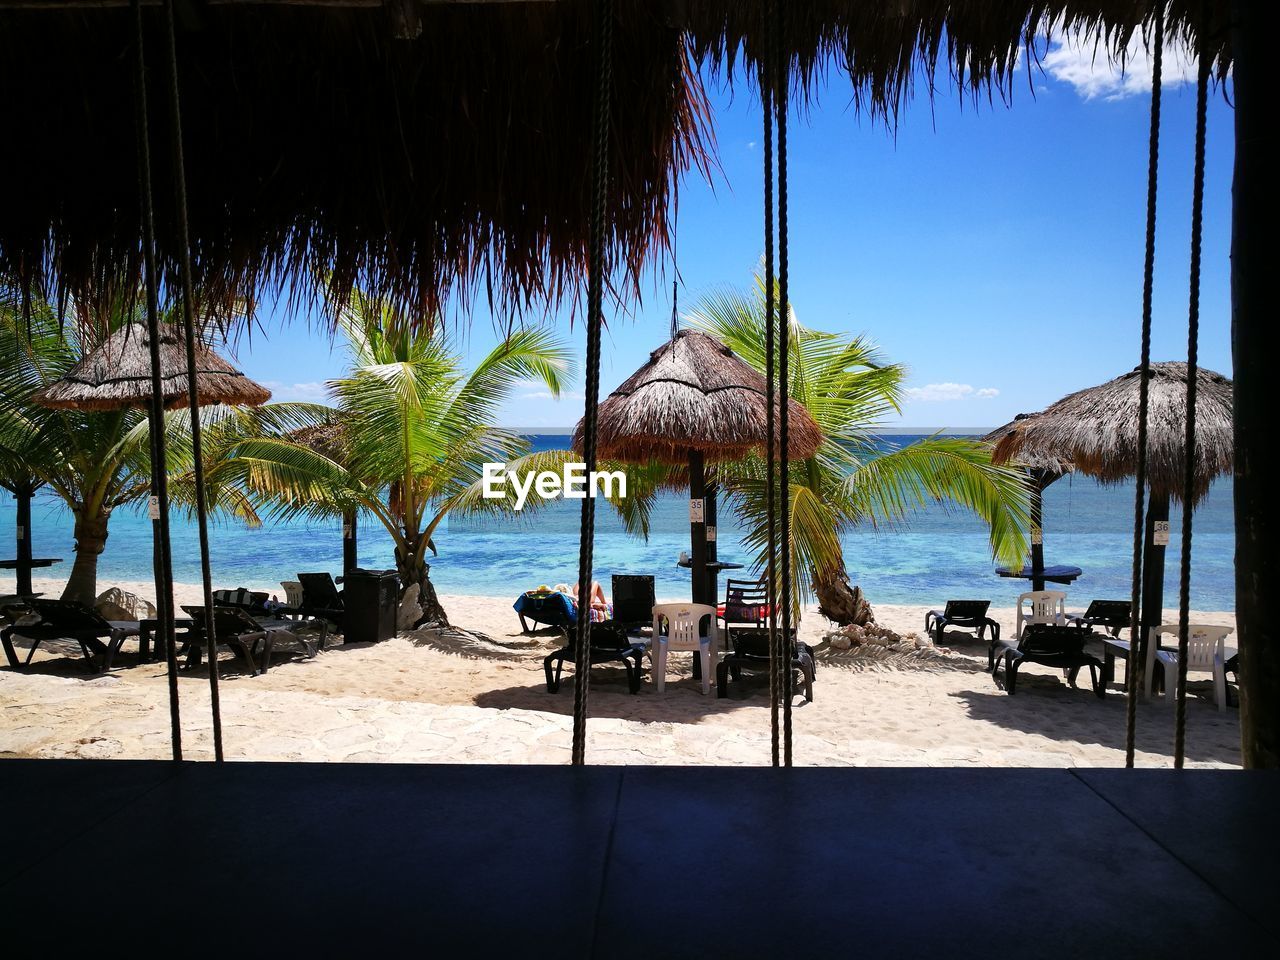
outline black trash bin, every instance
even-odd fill
[[[376,642],[395,636],[399,593],[399,577],[395,570],[384,571],[355,568],[344,576],[344,643]]]

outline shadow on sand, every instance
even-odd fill
[[[664,693],[658,694],[651,675],[648,660],[644,660],[644,678],[638,694],[629,694],[624,669],[608,665],[595,665],[591,672],[589,716],[615,718],[647,723],[698,723],[708,716],[753,709],[768,713],[768,676],[749,676],[730,684],[728,697],[717,698],[715,686],[705,697],[701,692],[700,681],[693,680],[690,664],[670,662]],[[530,660],[530,683],[480,693],[473,699],[476,706],[497,709],[518,708],[568,716],[573,712],[574,682],[571,664],[564,670],[558,693],[547,692],[541,661]],[[806,704],[798,692],[793,707],[799,711]]]
[[[1016,696],[1005,693],[999,675],[991,680],[990,690],[965,691],[951,694],[965,703],[970,718],[1008,729],[1064,743],[1090,743],[1117,750],[1122,764],[1126,735],[1126,711],[1124,695],[1116,685],[1110,686],[1103,701],[1093,694],[1084,671],[1075,690],[1059,673],[1033,672],[1025,668],[1019,674]],[[1211,685],[1206,694],[1206,684],[1189,683],[1186,730],[1186,757],[1188,761],[1240,765],[1239,712],[1231,708],[1220,714],[1213,705]],[[1138,703],[1135,750],[1171,759],[1174,739],[1174,710],[1162,700]]]

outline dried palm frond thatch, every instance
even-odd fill
[[[36,401],[48,407],[84,410],[110,410],[147,405],[152,394],[150,336],[145,326],[135,323],[124,325],[62,377],[35,394]],[[219,404],[255,406],[268,402],[271,395],[269,391],[234,368],[202,342],[195,346],[198,393],[201,406]],[[184,407],[189,401],[185,340],[178,328],[166,324],[161,328],[160,361],[164,405],[168,408]]]
[[[707,462],[737,460],[765,447],[768,411],[765,378],[716,339],[700,331],[682,330],[670,341],[651,353],[648,361],[600,404],[598,416],[598,454],[601,458],[638,463],[653,461],[687,466],[690,450],[701,452]],[[789,454],[798,459],[814,455],[823,437],[817,424],[800,402],[789,400]],[[580,421],[572,438],[575,449],[581,450],[582,426]]]
[[[576,289],[584,273],[589,232],[593,63],[590,1],[457,3],[410,0],[261,0],[181,3],[179,51],[189,205],[197,287],[211,308],[286,283],[302,303],[322,276],[339,304],[357,283],[376,299],[391,298],[426,323],[450,289],[485,291],[497,305],[515,308],[555,301]],[[140,232],[131,68],[133,19],[126,0],[0,0],[0,89],[6,91],[6,148],[0,152],[0,277],[29,291],[87,297],[101,282],[119,277],[137,286]],[[1097,42],[1100,59],[1119,60],[1136,32],[1148,29],[1157,0],[810,0],[787,5],[783,42],[802,94],[813,93],[816,76],[831,60],[852,79],[854,104],[874,115],[895,118],[917,82],[932,95],[937,70],[948,69],[969,96],[1008,92],[1024,68],[1029,75],[1048,28]],[[707,172],[712,135],[696,63],[754,78],[764,38],[764,3],[744,0],[616,0],[607,238],[610,278],[630,283],[669,244],[671,201],[680,176],[694,165]],[[152,145],[161,264],[172,278],[177,254],[160,10],[144,4],[153,71]],[[1171,0],[1167,32],[1174,39],[1208,36],[1218,77],[1230,67],[1228,0],[1211,0],[1209,25],[1199,30],[1201,3]]]
[[[851,79],[854,107],[872,115],[894,120],[918,84],[932,97],[939,68],[948,71],[961,95],[977,99],[998,92],[1007,99],[1015,82],[1032,83],[1031,72],[1049,37],[1071,38],[1096,47],[1099,62],[1122,64],[1127,47],[1136,34],[1146,39],[1158,3],[1166,8],[1166,41],[1190,45],[1205,35],[1218,79],[1226,78],[1229,67],[1230,0],[1060,0],[896,0],[871,4],[863,0],[808,0],[784,5],[783,42],[799,93],[808,98],[829,62]],[[765,2],[722,1],[689,3],[688,27],[696,56],[732,77],[739,69],[755,76],[769,36]],[[1202,31],[1201,20],[1206,8],[1210,18]]]
[[[998,461],[1022,461],[1024,449],[1034,456],[1050,453],[1070,460],[1077,470],[1105,482],[1118,482],[1134,476],[1137,468],[1140,373],[1137,369],[1101,385],[1072,393],[1040,412],[1014,421],[996,445],[993,457]],[[1152,363],[1149,383],[1148,446],[1148,483],[1151,490],[1181,501],[1184,487],[1187,367],[1183,362]],[[1233,470],[1232,381],[1217,372],[1200,368],[1197,380],[1194,502],[1205,496],[1213,479]]]
[[[1016,464],[1026,468],[1031,474],[1049,482],[1074,471],[1074,465],[1069,458],[1052,449],[1040,449],[1022,444],[1013,460]],[[1036,414],[1019,413],[1012,421],[985,434],[981,440],[998,450],[1000,444],[1018,428],[1020,423]],[[1008,462],[1007,458],[998,462]]]
[[[336,463],[344,463],[347,458],[347,431],[341,423],[335,420],[331,420],[307,426],[289,432],[287,437],[291,442],[304,446]]]
[[[355,285],[375,300],[391,301],[427,324],[449,290],[483,290],[503,308],[543,307],[574,291],[585,269],[590,223],[593,80],[590,2],[557,2],[424,5],[419,36],[397,37],[389,9],[368,5],[192,4],[195,20],[178,37],[187,187],[196,286],[210,310],[288,282],[302,304],[322,281],[340,306]],[[6,126],[23,134],[0,152],[0,275],[53,297],[58,285],[83,299],[107,276],[137,277],[140,229],[133,86],[133,17],[127,4],[64,9],[16,9],[0,0],[0,89],[6,91]],[[636,282],[649,258],[667,243],[669,198],[680,172],[707,161],[706,107],[681,32],[666,19],[660,4],[619,2],[613,70],[607,267],[617,283]],[[177,248],[162,10],[146,6],[147,42],[153,77],[151,123],[158,247],[166,276],[175,276]]]

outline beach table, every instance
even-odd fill
[[[30,558],[20,557],[16,559],[0,560],[0,570],[15,570],[17,575],[17,594],[22,595],[31,595],[31,570],[38,568],[46,568],[61,562],[63,558]]]
[[[1050,565],[1037,570],[1028,565],[1017,569],[1006,567],[999,567],[996,571],[998,575],[1004,578],[1021,579],[1050,582],[1059,584],[1068,585],[1083,575],[1083,570],[1079,567],[1068,565]]]

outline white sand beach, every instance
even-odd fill
[[[233,760],[568,763],[570,752],[572,680],[553,695],[545,689],[541,658],[558,644],[554,633],[523,636],[508,598],[446,595],[442,600],[454,624],[492,639],[476,643],[421,629],[382,643],[331,647],[312,660],[280,650],[268,675],[251,676],[224,650],[220,667],[225,755]],[[1124,762],[1124,699],[1115,685],[1103,702],[1094,697],[1082,677],[1080,689],[1071,689],[1058,671],[1032,665],[1020,672],[1017,696],[1010,697],[985,670],[986,645],[959,631],[947,635],[949,654],[926,659],[897,654],[882,660],[843,656],[820,658],[813,703],[794,698],[795,762],[800,765],[984,766],[1121,766]],[[0,669],[0,757],[164,758],[171,753],[165,664],[134,665],[136,645],[127,643],[120,668],[103,677],[89,676],[74,644],[42,646],[27,670]],[[728,698],[704,697],[690,675],[690,656],[674,654],[664,695],[647,682],[630,696],[621,668],[596,667],[590,689],[589,763],[768,765],[770,730],[765,677],[731,686]],[[1188,766],[1229,767],[1240,765],[1238,710],[1216,711],[1207,681],[1192,683],[1187,722]],[[183,672],[179,681],[185,754],[190,759],[212,758],[208,673],[202,668]],[[1139,707],[1137,764],[1141,766],[1172,766],[1173,711],[1160,700]],[[901,633],[920,630],[926,606],[876,606],[877,621]],[[815,643],[827,623],[810,610],[802,625],[803,638]],[[1193,621],[1234,625],[1232,613],[1196,612]],[[178,602],[199,602],[198,586],[180,585]],[[154,593],[149,584],[105,582],[144,596]],[[993,609],[992,614],[1012,634],[1014,611]],[[37,580],[34,588],[57,595],[62,582]]]

